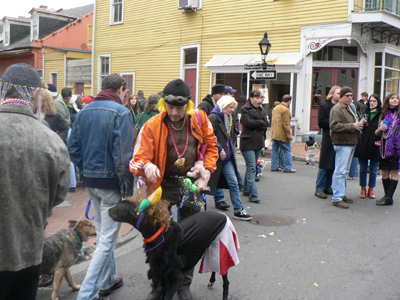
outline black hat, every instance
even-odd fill
[[[349,93],[353,93],[353,91],[350,87],[346,86],[342,88],[341,87],[340,94],[340,98],[342,98],[345,94],[351,92]]]
[[[178,106],[182,106],[188,103],[188,102],[191,98],[191,94],[190,89],[186,82],[180,79],[175,79],[168,83],[165,87],[163,91],[163,95],[165,102],[171,105]]]
[[[31,66],[27,64],[23,63],[18,63],[20,64],[15,64],[8,67],[5,71],[3,75],[3,84],[8,84],[8,85],[25,87],[32,88],[36,88],[41,87],[41,80],[39,75],[37,71]]]
[[[224,95],[225,91],[225,86],[221,84],[217,84],[213,86],[212,89],[211,95],[217,94],[219,93],[223,93]]]

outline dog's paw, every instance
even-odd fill
[[[82,285],[74,285],[76,286],[71,286],[71,287],[73,291],[77,291],[80,290],[81,286]]]
[[[207,286],[209,288],[213,287],[214,283],[215,282],[209,282]]]

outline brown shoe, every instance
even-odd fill
[[[369,187],[368,192],[368,197],[372,199],[375,199],[375,195],[372,187]]]
[[[123,278],[121,276],[117,275],[117,277],[116,281],[113,286],[106,290],[100,290],[99,292],[99,296],[101,297],[108,296],[113,290],[117,289],[123,285]],[[106,299],[105,297],[104,299]]]
[[[342,201],[332,202],[332,205],[335,206],[339,207],[340,208],[349,208],[349,204],[345,203],[342,199]]]
[[[342,200],[346,203],[353,203],[353,199],[346,197],[348,196],[343,196]]]
[[[361,198],[365,198],[366,196],[366,187],[364,186],[361,187],[361,192],[359,197]]]
[[[292,169],[288,170],[284,170],[285,173],[295,173],[296,171],[296,169]]]

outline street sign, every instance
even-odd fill
[[[261,68],[261,64],[259,63],[255,63],[257,64],[245,64],[244,67],[245,70],[260,70]]]
[[[276,70],[264,70],[262,71],[255,71],[250,73],[251,77],[257,80],[258,79],[267,79],[274,80],[278,77],[277,76]]]

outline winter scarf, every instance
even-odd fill
[[[120,98],[115,92],[114,90],[110,89],[104,89],[99,92],[95,98],[94,101],[113,101],[119,104],[122,104],[122,102]]]

